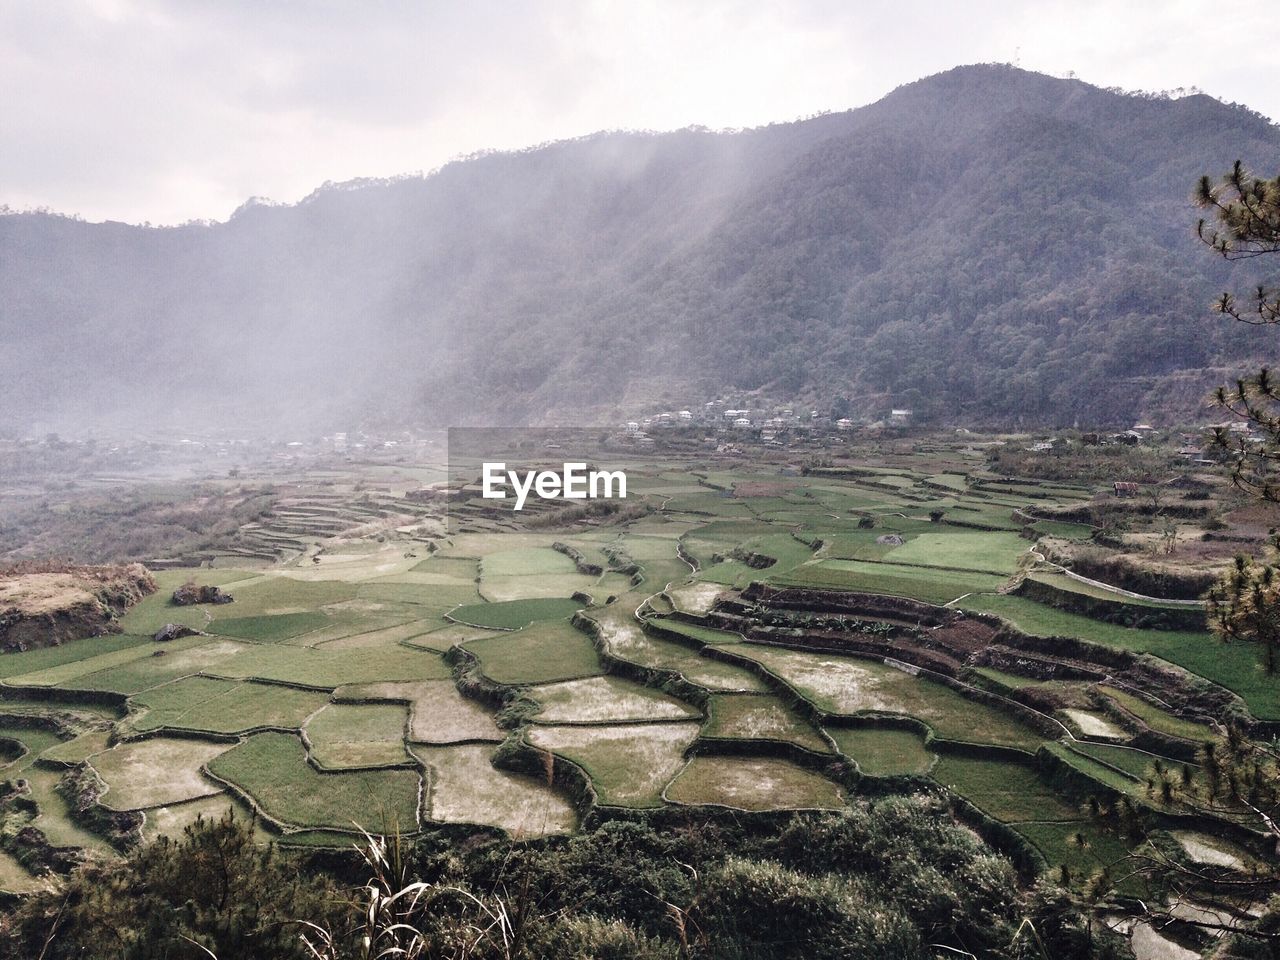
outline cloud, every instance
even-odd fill
[[[1229,61],[1204,55],[1215,8],[1206,2],[978,2],[790,0],[480,0],[463,4],[432,0],[297,0],[267,4],[250,0],[71,0],[55,4],[0,3],[0,88],[8,92],[0,120],[0,201],[15,207],[44,206],[89,217],[161,222],[225,216],[250,195],[297,201],[321,182],[430,169],[455,156],[485,148],[514,148],[609,128],[740,127],[866,104],[904,82],[966,62],[1009,61],[1059,75],[1071,69],[1092,83],[1150,89],[1190,86],[1280,116],[1280,99],[1264,49],[1242,51]]]

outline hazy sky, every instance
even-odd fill
[[[0,0],[0,202],[16,208],[44,206],[90,218],[169,223],[195,218],[224,218],[250,195],[295,202],[324,181],[428,170],[458,155],[486,148],[510,148],[612,128],[739,127],[857,106],[876,100],[897,85],[964,63],[1000,61],[1059,75],[1071,71],[1098,85],[1155,90],[1190,86],[1280,117],[1280,89],[1269,43],[1236,44],[1229,59],[1216,50],[1240,28],[1227,21],[1217,0],[1062,0],[972,2],[828,0],[469,0],[457,3],[393,0]]]

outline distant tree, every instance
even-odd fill
[[[1255,177],[1237,160],[1231,171],[1218,182],[1202,176],[1197,188],[1197,203],[1211,214],[1198,222],[1198,237],[1225,259],[1235,261],[1280,254],[1280,175],[1273,179]],[[1215,401],[1260,433],[1259,441],[1220,428],[1215,430],[1214,447],[1230,454],[1234,459],[1233,480],[1240,487],[1255,492],[1267,500],[1280,500],[1280,488],[1271,475],[1280,459],[1280,386],[1272,369],[1264,366],[1258,373],[1239,379],[1234,387],[1219,387]],[[1280,287],[1260,285],[1245,298],[1226,291],[1213,304],[1219,313],[1245,324],[1267,326],[1280,323]]]
[[[1206,597],[1210,625],[1217,636],[1226,642],[1239,641],[1256,643],[1261,646],[1264,667],[1268,675],[1276,673],[1277,649],[1280,645],[1280,573],[1274,563],[1257,561],[1244,556],[1237,556],[1233,567],[1214,584]]]

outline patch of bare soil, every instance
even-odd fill
[[[105,566],[24,563],[0,569],[0,651],[16,651],[60,644],[69,640],[119,631],[115,621],[125,610],[156,589],[156,584],[150,573],[140,564]]]

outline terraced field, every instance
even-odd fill
[[[94,819],[72,809],[59,783],[88,775],[101,810],[128,818],[135,835],[152,838],[228,808],[258,811],[263,838],[310,845],[341,844],[359,828],[417,831],[442,823],[481,824],[526,837],[573,831],[593,808],[725,807],[740,811],[839,808],[863,787],[950,791],[984,828],[1026,845],[1043,864],[1082,869],[1125,848],[1080,812],[1089,794],[1144,800],[1141,783],[1151,763],[1179,764],[1211,733],[1212,712],[1228,707],[1251,720],[1280,720],[1280,686],[1257,669],[1256,651],[1147,619],[1163,605],[1070,583],[1031,552],[1039,537],[1087,538],[1088,524],[1034,517],[1050,507],[1083,503],[1093,491],[986,474],[981,458],[962,448],[882,456],[880,462],[800,470],[698,461],[628,463],[640,510],[560,524],[545,504],[524,518],[476,497],[440,501],[389,483],[361,491],[351,478],[287,497],[265,522],[245,529],[238,548],[200,568],[160,571],[160,590],[122,618],[122,633],[0,656],[0,776],[22,782],[37,808],[30,821],[54,843],[111,850]],[[171,592],[186,581],[223,587],[233,604],[173,606]],[[40,883],[0,843],[0,889],[21,890]],[[1018,587],[1028,575],[1068,596],[1061,603]],[[166,643],[151,636],[170,622],[195,633]],[[1067,678],[1057,649],[1046,636],[1071,642]],[[1119,619],[1071,594],[1116,607]]]

